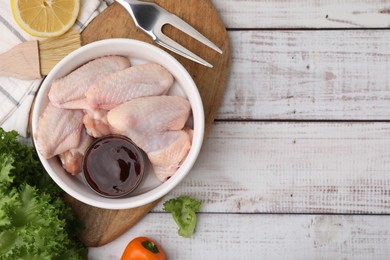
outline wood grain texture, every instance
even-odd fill
[[[208,213],[306,213],[368,214],[390,214],[390,155],[388,151],[390,146],[390,124],[386,123],[302,123],[280,122],[216,122],[191,173],[183,182],[167,195],[166,199],[187,193],[205,202],[201,212]],[[162,205],[160,203],[153,212],[162,212]]]
[[[91,248],[89,252],[89,260],[109,259],[113,260],[120,259],[121,254],[129,241],[133,238],[142,234],[153,238],[162,244],[167,254],[167,259],[174,260],[222,259],[227,260],[250,259],[388,259],[390,255],[390,250],[388,246],[390,242],[390,218],[386,216],[344,216],[332,215],[328,216],[320,215],[273,215],[251,214],[200,214],[196,231],[190,239],[186,239],[179,236],[175,224],[170,215],[161,213],[157,214],[150,213],[136,226],[112,243],[100,248]]]
[[[223,93],[225,88],[230,66],[230,52],[229,41],[226,30],[212,4],[209,0],[183,0],[179,1],[155,1],[162,6],[183,18],[216,44],[224,51],[223,55],[216,53],[193,40],[183,33],[179,33],[170,27],[165,29],[167,34],[214,65],[212,70],[174,54],[175,58],[181,62],[193,78],[202,97],[205,113],[206,134],[211,126],[217,111]],[[113,240],[135,224],[150,211],[157,202],[151,203],[142,207],[124,210],[107,210],[95,208],[79,202],[68,197],[68,202],[77,215],[87,226],[81,237],[87,246],[100,246]],[[102,39],[113,38],[127,38],[136,39],[151,43],[153,42],[136,28],[130,16],[120,4],[114,3],[88,25],[81,35],[83,45]],[[198,13],[203,13],[214,26],[210,26],[203,20],[198,20]]]
[[[285,29],[290,28],[384,28],[390,28],[390,4],[388,1],[376,0],[347,0],[343,1],[333,0],[319,0],[315,1],[299,0],[290,1],[288,0],[267,0],[263,1],[253,0],[212,0],[218,10],[225,24],[229,28],[281,28]]]
[[[221,120],[213,125],[198,160],[189,176],[163,200],[183,194],[191,195],[203,201],[196,232],[189,240],[176,235],[177,228],[170,215],[162,212],[161,202],[142,221],[112,243],[102,247],[90,249],[89,259],[118,259],[129,241],[136,236],[147,235],[162,243],[170,259],[389,259],[390,225],[390,176],[388,172],[390,168],[390,124],[385,122],[345,122],[349,120],[389,120],[389,44],[390,36],[387,30],[287,30],[301,28],[388,28],[390,24],[389,2],[378,0],[346,0],[293,1],[212,0],[229,30],[229,37],[232,43],[232,71],[217,118]],[[311,122],[311,120],[340,120],[340,122]],[[308,120],[299,123],[290,120]]]
[[[94,246],[104,245],[112,241],[113,237],[117,238],[136,223],[148,212],[156,205],[158,201],[156,201],[140,207],[136,210],[132,209],[126,210],[111,210],[92,207],[79,201],[68,195],[65,195],[64,198],[74,211],[78,219],[82,220],[86,228],[81,235],[80,239],[87,245]]]
[[[390,63],[390,31],[378,30],[334,30],[324,31],[230,31],[229,36],[232,42],[232,69],[224,97],[217,118],[225,120],[380,120],[390,120]]]

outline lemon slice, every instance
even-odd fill
[[[80,0],[11,0],[11,7],[14,18],[20,27],[28,33],[34,36],[49,38],[58,36],[63,34],[73,26],[78,16],[80,5]]]

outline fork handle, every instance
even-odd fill
[[[144,2],[137,0],[114,0],[120,4],[125,7],[127,4],[130,5],[145,4]]]
[[[162,10],[157,10],[155,3],[139,1],[137,0],[114,0],[121,5],[128,11],[134,22],[137,28],[141,30],[154,40],[157,40],[153,32],[153,26],[149,25],[151,21],[155,22],[157,18],[158,20],[159,11],[161,12]]]

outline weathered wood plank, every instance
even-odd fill
[[[313,215],[272,215],[250,214],[200,214],[196,231],[190,239],[183,238],[178,235],[176,225],[169,214],[157,213],[151,213],[138,224],[114,242],[103,247],[90,249],[89,256],[90,260],[105,259],[119,259],[128,242],[136,236],[146,235],[155,239],[161,243],[167,254],[167,259],[173,260],[210,259],[308,259],[389,259],[390,255],[389,245],[390,241],[390,216],[335,216]]]
[[[323,213],[390,214],[390,208],[390,123],[296,123],[216,122],[192,171],[154,210],[158,212],[162,212],[162,202],[170,198],[185,194],[191,195],[204,201],[203,212],[252,213]]]
[[[232,51],[233,63],[228,85],[217,118],[222,119],[250,119],[261,120],[265,119],[300,120],[390,120],[390,31],[376,30],[353,30],[351,31],[231,31]]]
[[[374,28],[389,28],[390,24],[390,2],[379,0],[347,0],[341,2],[337,0],[322,0],[318,1],[296,0],[292,1],[284,0],[279,0],[275,1],[271,0],[262,1],[254,0],[212,0],[218,10],[225,24],[229,28],[362,28],[367,27]]]

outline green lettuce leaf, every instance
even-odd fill
[[[39,160],[35,150],[31,147],[22,144],[18,141],[16,132],[7,132],[0,128],[0,259],[85,259],[86,247],[79,241],[78,236],[81,230],[80,225],[71,210],[61,198],[61,190],[51,179],[45,171]]]
[[[194,232],[196,225],[197,221],[197,217],[196,212],[201,208],[201,202],[195,199],[188,196],[179,196],[181,197],[174,198],[167,201],[163,204],[165,211],[172,213],[173,218],[177,224],[179,228],[178,233],[179,235],[187,238],[191,236]]]

